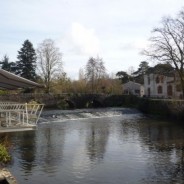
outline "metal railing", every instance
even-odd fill
[[[36,125],[38,121],[44,106],[43,104],[31,103],[25,103],[7,102],[0,102],[0,126],[2,127],[21,126],[27,126]]]

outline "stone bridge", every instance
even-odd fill
[[[4,101],[25,102],[29,102],[33,100],[38,102],[41,103],[45,104],[45,107],[51,108],[70,109],[79,108],[83,108],[112,107],[116,107],[129,105],[137,100],[137,97],[132,96],[128,95],[117,95],[97,94],[81,94],[77,93],[63,94],[43,94],[39,93],[35,94],[25,93],[23,94],[18,94],[0,95],[0,101]]]

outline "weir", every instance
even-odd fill
[[[124,114],[135,114],[140,112],[135,109],[123,108],[101,108],[97,109],[91,109],[65,110],[53,110],[43,111],[42,116],[40,119],[41,124],[42,123],[53,122],[61,122],[71,120],[90,119],[106,117],[120,116]]]

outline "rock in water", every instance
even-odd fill
[[[0,170],[0,182],[4,180],[5,180],[5,178],[2,172]]]
[[[12,175],[8,169],[2,168],[4,169],[0,170],[0,178],[4,179],[2,180],[0,180],[1,181],[4,183],[13,184],[17,184],[17,181],[16,180]],[[4,181],[6,182],[3,182]]]

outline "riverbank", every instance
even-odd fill
[[[166,118],[171,119],[169,118],[180,120],[184,120],[184,100],[165,99],[154,99],[144,98],[140,98],[137,107],[140,111],[146,114],[150,114],[155,115]]]

